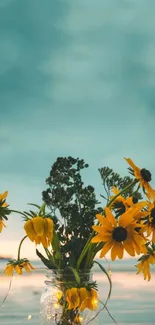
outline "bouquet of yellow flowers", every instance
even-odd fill
[[[21,245],[27,236],[36,245],[42,244],[45,251],[45,256],[36,248],[36,254],[50,271],[48,278],[53,286],[52,292],[43,296],[42,301],[44,308],[44,324],[48,324],[67,325],[87,324],[93,319],[92,315],[97,314],[100,303],[105,307],[110,296],[112,287],[110,274],[96,258],[97,253],[102,260],[109,251],[113,262],[116,258],[122,259],[125,252],[132,257],[138,255],[137,274],[143,271],[144,279],[151,279],[150,265],[155,263],[155,190],[150,186],[151,174],[147,169],[137,167],[131,159],[125,158],[129,166],[130,175],[123,178],[108,167],[100,168],[99,170],[105,193],[100,196],[106,201],[103,205],[97,201],[94,187],[90,185],[85,187],[82,180],[81,171],[89,166],[82,160],[69,157],[65,158],[59,157],[51,168],[50,174],[46,181],[48,188],[42,192],[43,200],[42,206],[32,204],[36,211],[15,211],[24,217],[24,222],[25,237],[20,241],[17,260],[8,261],[5,271],[5,275],[12,275],[14,271],[21,275],[23,270],[29,272],[34,269],[29,260],[20,256]],[[109,294],[104,305],[100,300],[98,294],[98,284],[91,278],[91,273],[94,263],[98,265],[107,277],[110,285]],[[7,191],[0,195],[0,233],[8,216],[12,211],[6,203]],[[90,311],[90,317],[86,317],[85,311]]]

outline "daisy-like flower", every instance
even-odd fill
[[[138,206],[139,210],[140,210],[145,207],[146,207],[147,203],[146,201],[142,201],[138,202],[138,200],[135,196],[131,196],[127,198],[126,198],[121,195],[119,195],[118,196],[119,192],[120,192],[114,185],[112,188],[112,193],[115,194],[111,196],[110,199],[112,199],[117,195],[118,195],[116,198],[112,203],[110,206],[110,208],[115,210],[118,215],[121,214],[122,214],[127,210],[132,207],[137,208]]]
[[[143,272],[144,278],[145,281],[148,277],[148,281],[150,281],[151,277],[150,266],[150,264],[155,264],[155,253],[153,253],[150,255],[143,256],[143,257],[140,262],[140,263],[137,264],[136,267],[138,270],[136,274],[140,274],[138,273]]]
[[[136,231],[136,228],[140,227],[141,229],[142,225],[137,223],[134,219],[134,217],[137,213],[138,208],[130,208],[123,214],[119,218],[117,221],[114,216],[108,207],[105,207],[105,213],[106,217],[99,214],[95,215],[99,221],[101,225],[97,226],[93,226],[94,231],[98,233],[95,237],[92,238],[91,243],[98,243],[103,242],[104,244],[100,254],[101,258],[105,256],[111,248],[111,260],[115,260],[117,256],[120,260],[123,258],[124,250],[131,256],[135,256],[135,252],[139,255],[141,251],[146,242],[146,239]]]
[[[130,158],[124,158],[131,167],[132,168],[133,174],[139,182],[140,186],[144,188],[146,192],[147,197],[150,199],[155,200],[155,191],[151,186],[149,183],[151,180],[151,175],[150,171],[144,168],[141,169],[137,166],[134,163]]]
[[[5,275],[12,276],[14,271],[20,275],[21,275],[24,268],[26,272],[32,272],[30,271],[36,269],[33,267],[28,259],[24,258],[25,259],[15,260],[10,260],[7,264],[5,269],[4,272]]]
[[[24,226],[24,228],[26,232],[27,235],[31,241],[36,243],[36,245],[42,243],[42,245],[46,248],[51,244],[53,236],[53,220],[52,220],[49,218],[44,218],[40,216],[35,216],[34,218],[27,220]]]

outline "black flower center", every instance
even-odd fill
[[[132,200],[134,204],[138,202],[138,198],[134,195],[132,196]]]
[[[126,210],[125,206],[124,206],[123,202],[117,201],[119,202],[115,202],[114,205],[114,209],[115,209],[119,212],[121,213],[119,214],[123,214]]]
[[[144,180],[144,181],[149,182],[151,181],[151,175],[150,171],[144,168],[142,170],[141,168],[141,172],[140,170],[141,175]]]
[[[154,207],[151,211],[152,222],[150,223],[153,225],[155,225],[155,209]]]
[[[119,242],[124,241],[127,237],[127,230],[125,228],[121,227],[116,227],[118,228],[115,228],[112,235],[114,240]]]

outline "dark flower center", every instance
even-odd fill
[[[154,207],[151,211],[152,222],[150,223],[153,225],[155,225],[155,209]]]
[[[144,181],[149,182],[151,181],[151,175],[150,171],[144,168],[142,170],[141,168],[141,172],[140,170],[141,175],[144,180]]]
[[[124,206],[123,202],[118,202],[120,201],[114,203],[114,209],[118,210],[120,213],[121,214],[123,214],[126,210],[125,206]]]
[[[132,200],[134,204],[138,202],[138,198],[137,197],[133,195]]]
[[[127,237],[127,230],[124,228],[122,227],[118,227],[114,229],[112,236],[114,240],[119,242],[124,241]]]

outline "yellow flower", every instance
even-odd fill
[[[80,298],[80,304],[79,309],[82,311],[87,308],[91,310],[93,310],[97,308],[98,306],[98,299],[97,292],[96,290],[92,288],[89,290],[88,290],[85,288],[80,288],[78,289]]]
[[[127,210],[132,207],[137,208],[139,208],[139,212],[138,210],[137,213],[136,219],[138,219],[146,215],[146,211],[144,214],[144,212],[142,213],[141,209],[147,206],[147,201],[142,201],[138,202],[133,196],[127,197],[129,198],[125,198],[121,195],[120,195],[118,196],[117,196],[115,200],[114,200],[110,206],[111,209],[115,209],[117,213],[122,214]],[[120,192],[117,188],[113,186],[112,188],[112,192],[114,195],[109,198],[112,199]]]
[[[152,188],[149,183],[151,180],[151,175],[150,171],[144,168],[141,169],[135,165],[133,161],[129,158],[124,158],[131,167],[133,171],[134,175],[139,182],[140,186],[144,188],[149,199],[151,199],[155,200],[155,190],[153,189]]]
[[[8,262],[6,267],[4,271],[4,274],[10,276],[12,276],[14,271],[20,275],[22,274],[22,272],[23,268],[24,268],[26,272],[32,272],[30,271],[35,269],[34,268],[29,261],[30,260],[24,259],[20,259],[22,260],[13,260]]]
[[[143,259],[142,259],[140,263],[136,265],[136,266],[138,270],[136,274],[140,274],[138,273],[143,272],[144,278],[144,280],[148,278],[148,280],[149,282],[151,278],[150,265],[151,264],[155,264],[155,255],[154,253],[149,256],[147,256]]]
[[[29,239],[33,242],[35,241],[36,245],[42,243],[42,245],[46,248],[51,244],[53,236],[53,220],[52,220],[49,218],[44,218],[40,216],[37,216],[33,218],[28,220],[27,220],[24,226],[24,228]]]
[[[0,219],[0,234],[2,231],[3,227],[6,227],[2,219]]]
[[[98,301],[97,292],[96,290],[92,288],[89,290],[83,287],[79,288],[75,288],[67,289],[66,292],[66,300],[68,303],[68,310],[73,309],[79,308],[80,311],[82,311],[87,308],[91,310],[93,310],[97,308],[98,306]]]
[[[8,194],[8,191],[5,191],[2,195],[0,192],[0,207],[7,207],[8,205],[6,202],[6,198]]]
[[[145,214],[148,218],[147,219],[144,223],[145,227],[144,229],[147,233],[147,236],[150,236],[152,233],[152,241],[154,245],[155,243],[155,200],[153,203],[149,202],[148,203],[148,209],[145,213]]]
[[[67,289],[66,292],[66,300],[68,303],[68,308],[67,308],[68,310],[75,309],[78,307],[79,307],[80,303],[80,299],[78,291],[78,288],[69,288],[71,289]]]
[[[146,239],[136,231],[136,227],[142,227],[142,225],[137,223],[134,219],[134,216],[137,214],[138,208],[132,208],[128,209],[125,213],[120,216],[118,221],[117,221],[108,207],[106,207],[105,210],[106,217],[99,214],[95,215],[99,221],[101,225],[99,226],[93,226],[94,231],[98,233],[93,239],[92,237],[92,243],[97,243],[101,242],[105,243],[101,251],[100,257],[104,257],[111,248],[111,260],[115,260],[118,255],[119,260],[123,258],[124,250],[131,256],[135,256],[135,252],[139,255],[141,251],[144,244],[145,246]]]

